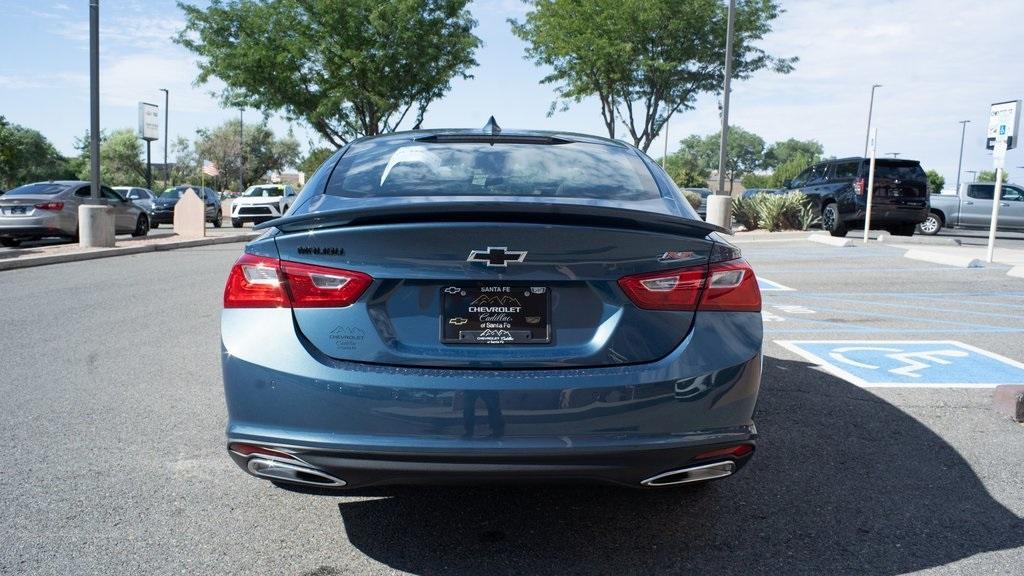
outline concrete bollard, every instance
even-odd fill
[[[707,203],[706,207],[707,211],[706,218],[707,222],[721,227],[727,230],[731,230],[732,217],[731,210],[731,196],[715,194],[707,197]]]
[[[80,205],[78,209],[79,245],[84,248],[97,247],[115,247],[115,225],[114,214],[111,208],[105,205]]]
[[[996,387],[993,396],[993,403],[996,410],[1000,415],[1008,417],[1017,422],[1024,423],[1024,385],[1003,385]]]

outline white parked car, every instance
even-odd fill
[[[260,184],[251,186],[240,196],[232,201],[231,216],[232,227],[239,228],[246,222],[258,223],[282,216],[296,199],[297,193],[292,186],[285,184]]]

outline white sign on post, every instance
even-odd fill
[[[993,167],[995,171],[995,183],[992,202],[991,216],[986,259],[988,263],[993,263],[995,242],[1002,195],[1002,179],[1006,153],[1008,149],[1015,147],[1015,136],[1018,132],[1020,109],[1020,100],[992,104],[988,129],[988,138],[987,147],[993,150]]]
[[[996,142],[1001,139],[1006,141],[1008,150],[1016,147],[1018,138],[1020,113],[1021,104],[1020,99],[992,104],[991,109],[986,144],[987,149],[994,150]]]
[[[160,127],[159,118],[159,109],[157,105],[143,102],[138,103],[139,136],[144,140],[158,140]]]

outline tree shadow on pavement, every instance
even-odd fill
[[[396,569],[419,574],[649,574],[653,573],[830,574],[897,574],[939,566],[983,552],[1024,546],[1024,521],[992,498],[963,458],[931,430],[887,402],[844,381],[815,370],[805,363],[766,358],[764,382],[756,418],[761,437],[756,458],[735,477],[701,487],[646,491],[587,486],[537,486],[506,488],[395,488],[384,491],[389,497],[341,501],[339,510],[350,542],[371,558]]]

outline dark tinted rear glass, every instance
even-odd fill
[[[859,167],[859,162],[853,161],[855,162],[843,162],[835,164],[835,173],[834,178],[837,179],[857,178]]]
[[[29,184],[15,188],[5,193],[5,196],[30,195],[55,195],[68,189],[67,185],[52,183],[38,183],[36,184]]]
[[[875,176],[878,177],[908,181],[927,181],[926,174],[918,162],[905,162],[880,160],[876,160]]]
[[[589,143],[543,144],[499,142],[431,142],[371,140],[352,146],[338,163],[325,190],[326,194],[353,198],[423,196],[528,196],[607,199],[634,201],[656,199],[661,196],[652,176],[637,154],[630,149]]]

